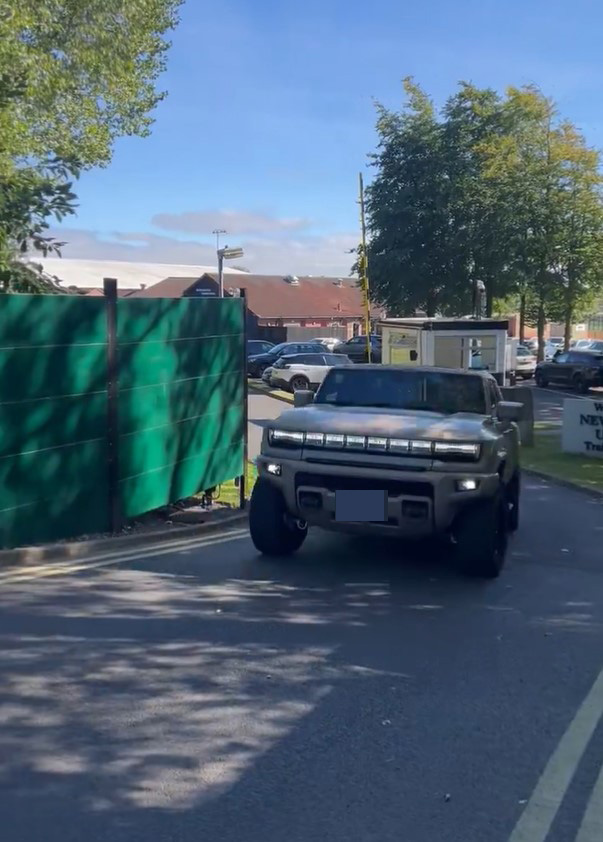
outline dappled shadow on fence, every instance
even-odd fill
[[[0,299],[0,546],[15,546],[110,530],[110,491],[108,479],[106,302],[102,297],[6,296]],[[120,507],[124,516],[129,518],[230,478],[242,472],[244,425],[244,392],[242,312],[239,301],[167,301],[158,299],[147,302],[119,302],[123,343],[119,353]],[[138,304],[145,305],[144,317],[135,318]]]

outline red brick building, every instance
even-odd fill
[[[250,338],[264,338],[275,342],[324,336],[347,338],[363,331],[364,315],[361,291],[353,278],[302,277],[269,275],[241,274],[235,276],[224,275],[225,296],[237,294],[237,289],[245,288],[249,313],[248,333]],[[145,289],[133,293],[132,297],[164,297],[168,298],[217,296],[218,292],[218,281],[215,273],[206,273],[197,278],[170,277]],[[379,318],[383,312],[375,309],[374,317]]]

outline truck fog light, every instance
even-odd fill
[[[276,463],[269,463],[266,465],[266,469],[269,474],[276,476],[281,476],[282,468],[280,464]]]
[[[472,478],[466,478],[457,480],[456,481],[456,487],[457,491],[473,491],[477,490],[479,484],[477,480]]]

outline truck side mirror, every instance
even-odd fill
[[[314,399],[314,393],[310,390],[296,390],[294,393],[294,407],[299,408],[304,407],[312,403]]]
[[[506,401],[500,401],[497,406],[497,416],[500,421],[505,422],[518,422],[521,418],[523,410],[523,404],[518,402]]]

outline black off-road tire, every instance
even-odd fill
[[[521,481],[519,471],[513,477],[506,488],[507,508],[507,527],[510,532],[515,532],[518,530],[520,521],[520,503]]]
[[[467,575],[489,579],[498,577],[504,564],[507,547],[507,512],[505,499],[502,492],[498,492],[492,499],[478,501],[459,515],[453,527],[453,539],[457,566]]]
[[[301,375],[296,375],[291,379],[289,384],[292,392],[299,390],[308,390],[310,385],[308,380],[305,376]]]
[[[280,491],[268,481],[260,477],[254,486],[250,502],[249,519],[250,533],[252,541],[257,550],[267,556],[281,556],[290,555],[301,547],[307,535],[307,527],[301,528],[288,520],[284,499]]]
[[[536,385],[540,388],[546,388],[548,385],[548,381],[541,372],[536,371],[535,376],[535,381]]]

